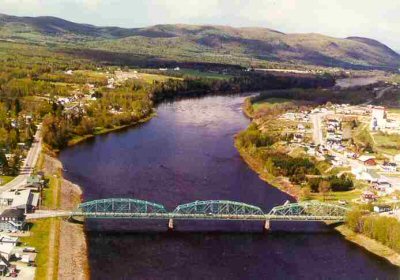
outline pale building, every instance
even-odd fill
[[[371,130],[377,130],[384,129],[386,126],[386,111],[384,107],[378,106],[379,107],[375,107],[372,109],[371,124]]]

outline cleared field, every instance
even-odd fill
[[[180,73],[184,75],[197,77],[213,79],[220,79],[222,80],[231,78],[233,76],[229,75],[211,72],[206,72],[193,69],[182,69],[178,71],[174,71],[174,72]]]
[[[360,189],[355,189],[351,191],[339,192],[329,192],[329,193],[325,195],[325,200],[323,195],[319,193],[313,193],[312,192],[311,197],[313,200],[317,200],[329,202],[335,202],[339,200],[342,200],[347,202],[350,203],[354,200],[359,198],[362,192]]]
[[[15,178],[16,177],[10,176],[0,176],[0,186],[7,184],[9,182]]]
[[[400,135],[394,134],[390,134],[376,133],[371,135],[374,141],[375,147],[379,152],[391,155],[396,155],[396,154],[400,153]]]
[[[165,81],[171,79],[180,79],[182,78],[178,78],[169,76],[153,74],[142,73],[138,73],[137,75],[140,80],[142,80],[147,83],[152,83],[155,81],[161,81],[159,82]]]
[[[269,98],[259,102],[257,102],[253,104],[253,107],[255,111],[258,111],[263,109],[266,108],[270,109],[278,106],[291,105],[295,105],[295,101],[289,99],[279,98]]]

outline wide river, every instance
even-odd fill
[[[177,221],[175,232],[167,232],[167,221],[89,221],[86,226],[92,279],[400,279],[400,270],[382,259],[346,241],[338,234],[328,231],[325,226],[318,224],[286,223],[273,223],[271,232],[263,234],[261,222],[189,222]],[[248,126],[249,121],[240,110],[244,96],[228,96],[185,100],[161,104],[157,109],[157,116],[146,124],[120,132],[97,137],[93,140],[67,149],[61,153],[60,158],[67,171],[64,176],[83,187],[85,200],[114,197],[130,197],[161,203],[170,211],[180,204],[198,200],[221,199],[239,201],[255,205],[267,211],[276,205],[283,204],[289,197],[261,180],[241,159],[233,144],[234,135]]]

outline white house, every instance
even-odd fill
[[[0,205],[15,209],[23,209],[26,213],[37,208],[38,207],[39,199],[39,193],[35,193],[30,189],[22,189],[24,190],[19,190],[3,192],[0,196]]]
[[[8,261],[9,261],[12,256],[15,249],[15,245],[11,243],[4,243],[0,244],[0,255],[5,259]]]

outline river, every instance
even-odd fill
[[[262,222],[176,222],[176,231],[167,233],[167,221],[88,221],[86,225],[89,250],[89,258],[92,279],[400,279],[400,272],[398,268],[345,240],[339,235],[318,224],[290,223],[272,223],[272,232],[262,233]],[[256,205],[267,211],[274,206],[282,204],[291,197],[262,181],[242,160],[233,145],[233,136],[248,126],[249,121],[240,110],[244,96],[216,96],[197,99],[189,99],[158,105],[157,116],[147,123],[124,131],[96,137],[92,140],[64,150],[59,156],[66,169],[65,177],[83,187],[85,200],[114,197],[132,197],[162,204],[171,211],[178,205],[196,200],[219,199],[239,201]]]

